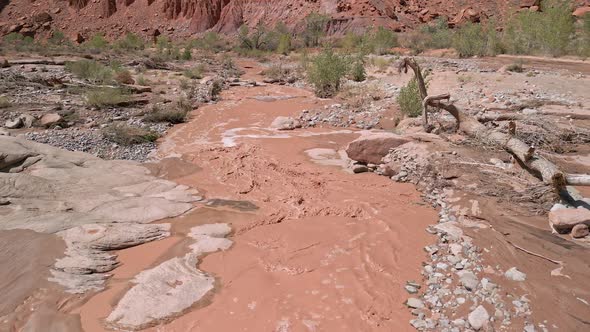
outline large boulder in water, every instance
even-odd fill
[[[346,149],[347,154],[350,159],[364,163],[380,164],[382,158],[388,154],[390,150],[410,141],[408,138],[389,132],[363,132],[362,136],[351,142]]]

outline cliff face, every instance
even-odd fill
[[[476,0],[472,1],[456,0],[95,0],[57,0],[45,1],[23,0],[0,0],[0,34],[23,31],[30,35],[44,36],[57,29],[72,35],[87,35],[100,31],[113,38],[129,31],[147,35],[156,30],[175,37],[185,37],[208,30],[226,33],[233,33],[243,24],[253,26],[259,23],[271,28],[280,21],[295,30],[302,29],[305,17],[313,11],[330,16],[329,33],[341,33],[347,31],[360,31],[376,26],[384,26],[397,31],[405,31],[442,16],[457,24],[467,21],[478,21],[493,17],[500,19],[515,10],[538,10],[539,0]],[[42,14],[50,17],[41,24],[34,23],[32,18]],[[590,0],[575,0],[576,7],[590,6]]]

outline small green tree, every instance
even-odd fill
[[[419,117],[422,113],[422,100],[419,89],[417,81],[415,77],[413,77],[406,86],[402,87],[398,96],[397,101],[400,107],[402,113],[409,117]],[[428,72],[424,70],[423,75],[425,82],[426,87],[428,87]]]
[[[280,35],[276,51],[280,54],[287,55],[290,53],[291,49],[291,41],[292,39],[290,34],[286,33]]]
[[[145,49],[145,43],[143,39],[137,35],[129,32],[124,36],[116,41],[113,45],[116,49],[129,52],[141,50]]]
[[[495,27],[494,22],[492,20],[486,24],[476,24],[469,22],[465,25],[456,31],[453,42],[453,46],[461,56],[475,56],[473,55],[483,56],[487,55],[492,56],[497,54],[499,50],[499,41]]]
[[[397,38],[394,32],[383,27],[378,27],[371,35],[370,42],[371,48],[374,53],[379,55],[383,55],[389,53],[389,50],[397,45]]]
[[[349,65],[347,57],[334,53],[332,49],[326,48],[319,54],[313,58],[307,70],[307,76],[310,83],[314,86],[315,94],[319,97],[325,98],[333,96],[339,91],[342,80],[348,72]]]
[[[355,59],[352,65],[351,70],[351,78],[352,80],[357,82],[361,82],[366,80],[365,59],[364,55],[360,52]]]
[[[99,33],[97,33],[85,43],[85,46],[89,48],[92,51],[99,52],[106,49],[109,45],[108,41],[105,38],[103,34]]]
[[[305,19],[305,30],[303,34],[304,44],[308,47],[316,47],[320,45],[320,40],[325,34],[328,22],[330,17],[316,13],[310,13]]]

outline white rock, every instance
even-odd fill
[[[475,330],[479,330],[483,327],[488,323],[490,317],[486,309],[481,305],[480,305],[468,315],[468,320],[470,324]]]
[[[425,307],[424,303],[420,299],[416,298],[409,298],[406,303],[407,306],[411,308],[417,309],[421,309]]]
[[[518,270],[517,269],[516,267],[512,267],[504,273],[504,275],[507,279],[515,281],[522,281],[526,280],[526,274]]]
[[[466,288],[466,289],[471,291],[476,289],[479,282],[476,276],[472,272],[468,271],[462,271],[457,273],[459,275],[461,284]]]

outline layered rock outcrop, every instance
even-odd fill
[[[158,220],[179,215],[191,209],[194,201],[200,200],[198,192],[187,187],[151,176],[149,170],[138,163],[118,160],[107,161],[84,153],[68,151],[14,137],[0,136],[0,216],[0,230],[31,230],[41,233],[56,234],[64,240],[67,246],[65,257],[58,260],[52,271],[52,280],[62,285],[70,292],[78,293],[93,289],[101,289],[108,273],[118,265],[116,258],[110,251],[141,244],[168,236],[169,225],[145,224]]]

